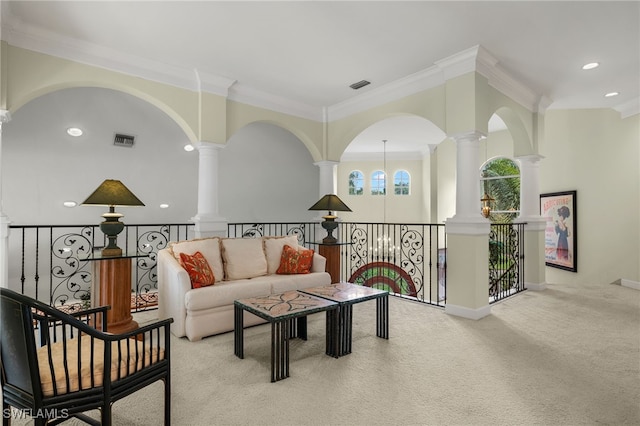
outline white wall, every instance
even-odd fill
[[[319,168],[313,164],[313,158],[301,141],[288,131],[271,124],[255,122],[242,128],[231,137],[226,146],[220,153],[220,215],[232,222],[245,222],[252,223],[258,221],[275,222],[312,221],[317,214],[308,210],[318,199],[319,177]]]
[[[98,206],[62,207],[65,200],[84,201],[104,179],[119,179],[145,203],[145,207],[118,207],[117,211],[124,214],[123,222],[130,224],[145,223],[186,223],[197,213],[198,151],[187,152],[182,148],[189,141],[177,124],[157,108],[133,96],[112,90],[95,88],[73,88],[50,93],[28,103],[12,115],[12,120],[3,127],[2,184],[3,210],[14,224],[98,224],[107,207]],[[220,175],[219,190],[221,215],[231,222],[250,221],[293,221],[312,220],[315,215],[307,210],[317,199],[319,171],[306,147],[288,131],[268,124],[254,123],[238,131],[220,153]],[[112,144],[115,132],[136,135],[134,148],[117,147]],[[79,138],[72,138],[65,133],[68,126],[79,126],[86,132]],[[160,209],[160,203],[169,203],[169,209]]]
[[[551,110],[546,113],[546,130],[544,150],[540,153],[545,157],[540,164],[541,192],[545,193],[577,189],[577,219],[578,272],[574,273],[550,267],[546,268],[547,282],[554,283],[574,282],[589,283],[612,282],[621,278],[639,281],[638,256],[640,249],[640,233],[638,221],[640,214],[640,166],[638,162],[640,145],[640,115],[622,120],[618,112],[611,110]]]
[[[4,211],[14,224],[96,224],[102,220],[100,216],[108,208],[100,206],[63,207],[63,201],[71,200],[81,203],[106,179],[119,179],[144,203],[145,207],[117,208],[117,212],[124,213],[124,223],[154,223],[185,222],[196,213],[197,188],[193,184],[197,179],[197,152],[187,153],[182,149],[187,140],[181,129],[160,110],[133,96],[111,90],[76,88],[49,93],[28,103],[12,115],[12,120],[3,126],[2,189]],[[115,132],[137,136],[133,148],[113,146]],[[84,130],[84,135],[78,138],[67,136],[66,129],[70,126],[78,126]],[[171,204],[169,209],[159,209],[161,203]]]

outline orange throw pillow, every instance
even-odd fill
[[[192,255],[180,253],[180,260],[182,265],[188,273],[191,283],[192,288],[199,288],[213,285],[215,282],[214,274],[209,264],[201,252],[197,251]]]
[[[304,249],[298,250],[288,245],[284,245],[279,266],[275,274],[309,274],[311,269],[313,260],[314,250],[310,249]]]

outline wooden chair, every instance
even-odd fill
[[[36,425],[57,424],[72,416],[91,424],[112,425],[111,414],[113,403],[159,380],[164,381],[164,424],[170,426],[170,341],[169,326],[173,319],[163,320],[120,335],[106,333],[106,312],[109,307],[99,307],[69,315],[38,301],[5,288],[0,288],[0,358],[3,418],[3,425],[9,425],[13,414],[30,415]],[[101,423],[81,413],[98,408],[101,412]],[[91,326],[99,323],[103,332]]]

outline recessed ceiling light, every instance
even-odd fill
[[[184,146],[184,150],[188,152],[193,151],[195,149],[193,145],[189,144],[187,144]]]
[[[588,70],[596,68],[599,66],[599,63],[597,62],[586,63],[582,68],[584,70]]]
[[[169,208],[169,204],[163,203],[162,205],[161,203],[159,207],[162,209],[164,209]]]
[[[80,128],[75,127],[71,127],[67,129],[67,133],[71,136],[76,137],[82,136],[83,132]]]
[[[70,208],[75,207],[77,206],[77,202],[73,201],[66,201],[62,203],[64,206]]]
[[[613,91],[615,92],[610,92],[605,94],[604,96],[607,97],[611,97],[618,96],[619,94],[619,92],[617,92]]]

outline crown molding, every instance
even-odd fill
[[[629,101],[614,107],[614,110],[618,111],[623,119],[640,113],[640,98],[636,98]]]
[[[228,99],[239,102],[255,106],[256,107],[269,109],[278,112],[320,122],[323,122],[323,108],[317,107],[295,101],[250,87],[246,85],[236,84],[229,91]]]
[[[201,71],[145,59],[93,44],[66,37],[31,26],[4,10],[2,17],[3,39],[14,46],[73,61],[110,70],[185,89],[210,93],[226,97],[232,100],[290,115],[321,122],[335,121],[380,105],[400,99],[443,84],[450,79],[473,71],[478,72],[487,78],[491,86],[532,111],[537,111],[540,97],[499,67],[498,60],[481,46],[477,45],[438,61],[431,67],[366,92],[353,98],[324,108],[303,103],[265,92],[242,84],[233,79]]]
[[[133,55],[126,54],[112,49],[63,36],[25,24],[19,18],[3,16],[3,26],[8,27],[3,30],[3,38],[11,45],[68,60],[142,78],[160,83],[166,84],[185,89],[197,91],[201,88],[210,93],[226,97],[230,86],[234,84],[235,80],[200,72],[202,81],[198,82],[192,70],[157,61],[149,60]],[[5,25],[11,21],[11,25]]]
[[[478,45],[476,68],[477,72],[487,78],[489,85],[515,101],[519,103],[530,111],[537,112],[539,104],[543,96],[539,95],[522,83],[517,80],[508,73],[499,65],[499,61],[484,48]],[[550,101],[545,95],[543,105]]]

